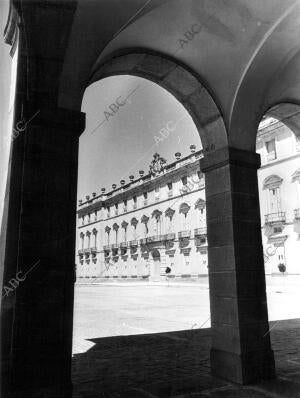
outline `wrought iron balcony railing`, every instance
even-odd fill
[[[265,224],[286,223],[286,213],[284,212],[278,212],[276,213],[272,213],[265,215]]]
[[[163,237],[163,240],[167,241],[168,240],[175,240],[176,236],[176,234],[174,233],[167,233],[169,234],[165,234]]]
[[[294,210],[294,215],[295,219],[299,220],[300,218],[300,208]]]
[[[138,246],[138,240],[133,240],[129,242],[129,245],[130,247],[134,247]]]
[[[190,238],[191,234],[191,231],[189,230],[184,231],[178,232],[178,237],[179,239],[186,238]]]
[[[86,248],[85,250],[84,248],[84,253],[86,254],[90,254],[91,250],[90,248]]]
[[[91,249],[91,253],[97,253],[97,248],[95,247],[91,247],[90,251]]]
[[[153,243],[162,241],[163,239],[162,235],[155,235],[153,236],[145,238],[147,239],[147,243]]]
[[[197,236],[203,236],[207,235],[207,228],[205,227],[201,228],[196,228],[194,231],[194,235]]]

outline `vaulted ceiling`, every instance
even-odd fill
[[[59,77],[59,106],[79,111],[84,91],[89,84],[94,72],[106,61],[117,54],[132,52],[153,52],[172,59],[197,75],[211,93],[223,116],[229,137],[229,145],[245,149],[254,149],[257,126],[264,113],[272,107],[281,103],[300,104],[300,0],[131,0],[78,0],[71,20],[66,21],[69,26],[63,63]],[[57,5],[68,2],[54,0]],[[58,40],[53,32],[53,43]],[[37,23],[35,18],[28,22]],[[59,49],[60,42],[56,42]]]

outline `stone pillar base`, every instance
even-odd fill
[[[271,379],[276,377],[275,372],[275,364],[273,351],[254,351],[242,354],[237,354],[216,349],[211,349],[210,353],[211,363],[211,371],[214,376],[220,377],[233,382],[241,384],[247,384],[263,379]]]

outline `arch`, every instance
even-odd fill
[[[105,227],[105,232],[109,234],[111,230],[112,229],[108,226]]]
[[[129,49],[122,52],[122,55],[115,53],[102,64],[96,67],[87,86],[97,81],[107,77],[119,75],[129,75],[138,76],[150,80],[164,88],[174,96],[186,109],[192,118],[198,130],[205,153],[206,152],[224,147],[228,144],[227,132],[222,115],[212,96],[202,82],[199,76],[185,65],[181,64],[170,57],[155,53],[150,53],[143,50],[135,50]]]
[[[283,179],[281,178],[277,175],[272,175],[268,177],[263,181],[263,189],[270,189],[279,187],[282,183]]]

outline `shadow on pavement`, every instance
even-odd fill
[[[123,336],[90,339],[95,345],[85,353],[73,355],[73,398],[110,398],[165,397],[196,397],[259,398],[263,397],[288,398],[300,398],[300,319],[270,322],[272,342],[276,360],[277,380],[267,381],[254,385],[241,387],[223,380],[217,379],[211,376],[209,362],[210,336],[210,329],[197,329],[155,334]]]

